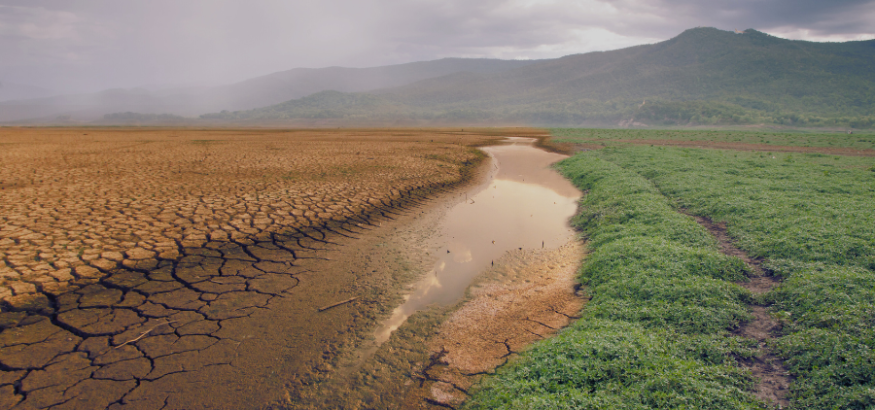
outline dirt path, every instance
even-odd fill
[[[759,341],[760,356],[742,360],[742,364],[750,369],[753,375],[758,381],[755,388],[756,396],[767,403],[772,403],[779,408],[787,407],[789,403],[787,395],[791,379],[781,360],[771,353],[767,345],[768,341],[775,338],[781,326],[769,314],[766,307],[761,305],[750,305],[754,319],[738,328],[734,333],[739,336]],[[693,217],[696,221],[714,235],[718,241],[722,252],[727,255],[737,257],[744,261],[756,275],[746,282],[738,282],[739,285],[747,289],[756,295],[763,295],[781,282],[773,276],[769,276],[760,268],[761,261],[750,257],[743,251],[735,247],[727,234],[725,223],[715,223],[709,218],[687,214],[683,209],[682,212]]]

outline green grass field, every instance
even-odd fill
[[[538,343],[481,385],[467,405],[470,409],[587,408],[634,409],[657,408],[768,408],[751,395],[752,379],[736,359],[757,354],[755,342],[730,335],[730,331],[749,319],[748,304],[757,298],[732,282],[745,279],[746,265],[719,252],[711,234],[677,209],[728,223],[728,232],[737,247],[765,260],[764,267],[784,279],[782,285],[761,297],[784,325],[781,335],[769,346],[783,358],[794,379],[790,395],[792,408],[840,409],[872,409],[875,405],[875,231],[875,162],[874,158],[638,146],[617,146],[579,154],[560,163],[558,169],[586,193],[574,223],[586,237],[589,253],[579,274],[592,298],[579,320],[552,339]],[[825,143],[827,136],[814,137],[812,143]],[[641,132],[639,138],[658,139]]]
[[[586,143],[608,143],[616,146],[618,140],[631,141],[658,140],[689,141],[708,141],[728,143],[753,144],[760,144],[782,146],[815,147],[845,148],[862,149],[875,149],[875,133],[869,132],[859,132],[852,134],[847,134],[843,132],[808,132],[804,131],[790,132],[731,130],[660,130],[638,129],[576,129],[558,128],[550,130],[555,142]]]

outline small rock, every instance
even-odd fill
[[[30,283],[24,282],[11,282],[9,285],[15,294],[16,295],[36,293],[36,286]]]
[[[93,267],[85,265],[81,265],[76,267],[74,271],[76,275],[82,278],[99,278],[103,277],[103,273],[97,269]]]
[[[117,263],[107,259],[102,258],[90,262],[91,265],[102,270],[107,271],[117,268]]]
[[[107,252],[103,252],[101,255],[102,258],[107,259],[113,261],[120,261],[124,259],[124,256],[119,252],[113,251],[109,251]]]
[[[151,251],[138,247],[125,251],[129,259],[136,260],[148,259],[154,257],[155,253]]]
[[[63,269],[59,269],[49,273],[50,275],[59,281],[70,281],[76,278],[71,275],[72,270],[68,268]]]

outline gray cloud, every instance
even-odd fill
[[[89,0],[0,0],[0,80],[29,84],[66,91],[80,91],[151,84],[225,83],[295,67],[346,66],[370,66],[453,56],[515,58],[545,58],[580,52],[611,49],[667,39],[692,26],[713,26],[727,30],[752,28],[792,38],[840,40],[875,37],[875,1],[851,0],[718,0],[714,1],[668,0],[329,0],[317,2],[269,0],[250,2],[226,0],[161,0],[139,1]]]

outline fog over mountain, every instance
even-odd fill
[[[9,122],[37,118],[36,123],[64,121],[98,121],[105,124],[254,123],[374,125],[408,123],[439,125],[452,123],[550,125],[681,125],[770,123],[815,126],[871,126],[875,109],[875,40],[834,43],[821,43],[782,39],[754,30],[735,32],[696,27],[664,42],[604,52],[594,52],[544,60],[447,59],[371,68],[292,69],[226,86],[151,91],[146,89],[112,90],[90,95],[66,96],[0,103],[0,117]]]
[[[205,119],[240,120],[279,120],[396,121],[492,123],[517,123],[535,125],[562,125],[639,123],[653,125],[776,123],[819,126],[871,124],[875,110],[875,40],[838,43],[821,43],[786,40],[753,30],[738,33],[708,28],[694,28],[664,42],[612,51],[573,55],[498,72],[462,72],[416,82],[408,85],[365,93],[322,92],[308,97],[254,110],[204,115]]]
[[[318,2],[265,0],[255,3],[232,0],[160,0],[119,2],[108,0],[0,0],[0,112],[0,121],[40,120],[91,121],[113,112],[164,113],[187,116],[262,107],[324,91],[357,92],[391,88],[455,73],[489,74],[494,71],[522,69],[515,64],[663,42],[689,27],[712,26],[725,31],[747,27],[784,39],[839,42],[875,39],[875,0],[769,0],[678,0],[486,0],[475,2],[460,0],[426,0],[414,2],[395,0],[329,0]]]
[[[154,114],[165,113],[186,116],[193,116],[221,110],[243,110],[266,106],[328,90],[347,92],[365,91],[404,85],[421,80],[460,72],[491,73],[525,66],[537,62],[529,60],[465,59],[450,58],[439,60],[369,68],[355,68],[333,67],[318,69],[299,68],[271,74],[224,86],[180,88],[149,90],[144,88],[128,89],[116,89],[90,94],[69,95],[0,103],[0,121],[39,119],[51,120],[52,116],[70,116],[75,119],[89,121],[102,118],[105,114],[126,111]]]

